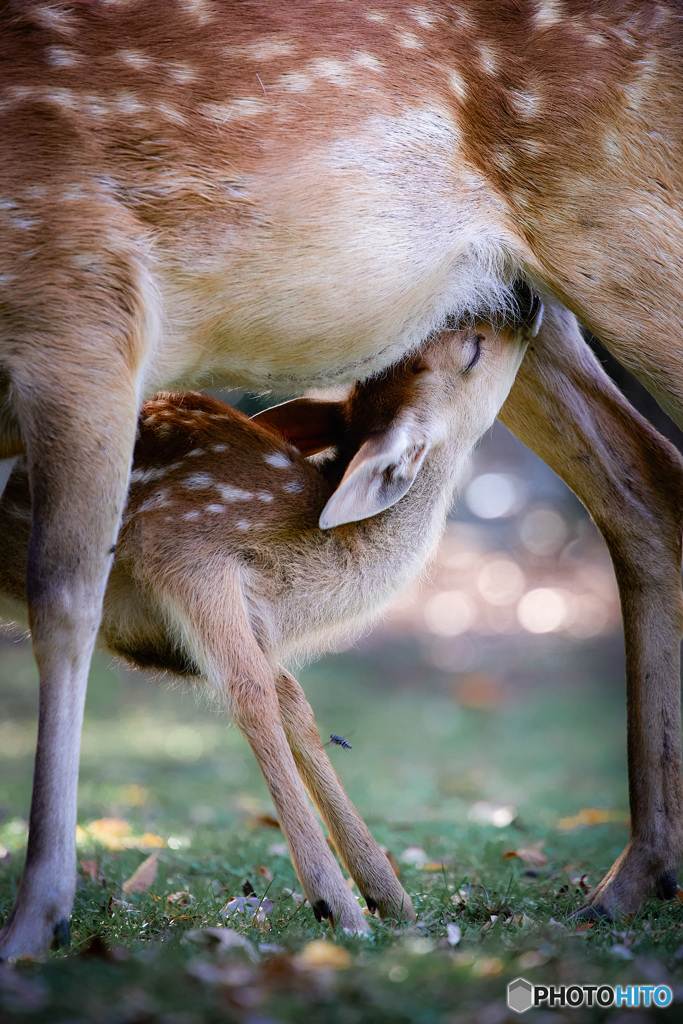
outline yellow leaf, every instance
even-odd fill
[[[608,809],[582,808],[577,814],[572,816],[561,818],[558,823],[558,828],[562,830],[571,830],[583,826],[593,826],[610,822],[629,823],[629,816],[622,812]]]
[[[308,969],[316,970],[345,969],[349,967],[351,962],[351,957],[348,951],[343,948],[323,940],[313,940],[294,959],[298,966]]]
[[[133,874],[124,883],[122,889],[125,894],[145,892],[152,884],[156,876],[159,851],[156,850],[142,862]]]

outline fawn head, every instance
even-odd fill
[[[513,322],[485,323],[478,321],[465,328],[441,331],[420,350],[379,377],[358,383],[344,402],[329,402],[304,398],[281,404],[258,415],[259,421],[309,455],[336,445],[346,470],[320,517],[320,528],[327,529],[373,516],[395,504],[409,490],[428,455],[440,453],[454,472],[447,475],[451,488],[477,442],[490,427],[509,393],[528,342],[540,329],[543,310],[541,301],[524,285],[519,288],[519,315]]]

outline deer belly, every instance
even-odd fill
[[[160,242],[167,247],[162,286],[167,320],[181,347],[205,361],[208,350],[213,374],[237,384],[284,390],[352,381],[389,365],[422,342],[449,315],[459,316],[499,302],[503,263],[509,263],[510,240],[481,184],[457,176],[448,139],[435,146],[434,136],[415,114],[400,122],[365,128],[355,140],[329,141],[304,157],[259,166],[255,173],[235,174],[222,192],[215,186],[211,207],[177,225],[170,253],[167,233]],[[406,168],[405,151],[396,152],[392,132],[417,147],[428,136],[417,158]]]

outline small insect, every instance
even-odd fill
[[[335,734],[331,734],[329,743],[324,746],[328,746],[330,743],[342,747],[342,749],[352,749],[351,744],[342,736]]]

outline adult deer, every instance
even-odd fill
[[[599,523],[614,558],[625,614],[629,683],[629,773],[633,822],[630,845],[588,900],[596,913],[636,910],[654,886],[670,896],[682,847],[679,686],[681,473],[679,463],[613,392],[552,295],[578,315],[649,388],[680,423],[683,419],[683,358],[681,348],[681,24],[678,4],[643,0],[621,3],[517,0],[410,3],[223,2],[208,0],[71,0],[62,4],[15,0],[0,7],[3,229],[0,456],[26,451],[32,506],[27,592],[34,650],[40,673],[40,719],[27,859],[16,904],[0,936],[0,956],[39,953],[53,937],[64,939],[72,899],[78,750],[87,672],[124,503],[140,399],[165,385],[217,379],[258,388],[290,389],[359,379],[398,360],[451,318],[501,306],[513,277],[526,277],[546,300],[546,320],[507,406],[504,418],[572,485]]]

